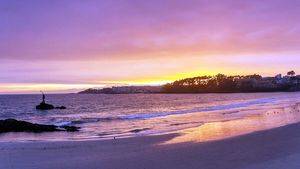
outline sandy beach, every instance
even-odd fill
[[[274,169],[287,168],[299,168],[300,146],[300,123],[280,127],[220,140],[204,142],[187,142],[164,144],[169,141],[179,136],[176,134],[169,134],[157,136],[149,136],[97,141],[76,141],[54,142],[17,142],[13,143],[6,142],[0,144],[0,169],[7,169],[87,169],[152,169],[197,169],[201,168],[210,169],[263,169],[270,168]]]

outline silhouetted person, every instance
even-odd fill
[[[41,90],[42,96],[42,103],[45,103],[45,95]]]

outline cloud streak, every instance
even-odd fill
[[[35,1],[31,3],[18,1],[2,2],[1,15],[1,24],[0,33],[1,41],[0,46],[1,58],[30,59],[46,60],[51,59],[75,59],[80,60],[100,58],[116,58],[120,59],[145,57],[146,53],[150,57],[162,57],[159,53],[163,51],[171,58],[173,53],[197,52],[202,53],[248,53],[278,51],[299,51],[300,27],[299,21],[300,7],[299,1],[282,1],[276,0],[258,1],[206,1],[202,0],[198,1],[157,1],[145,2],[130,0],[122,1],[76,1],[72,3],[65,1]]]

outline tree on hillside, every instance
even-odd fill
[[[296,72],[295,74],[295,71],[291,71],[287,72],[287,75],[290,76],[295,76]]]

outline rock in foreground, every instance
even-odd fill
[[[63,126],[61,127],[53,125],[50,125],[36,124],[24,121],[20,121],[13,119],[7,119],[5,120],[0,120],[0,133],[11,132],[33,132],[37,133],[42,132],[48,132],[61,131],[74,132],[79,130],[79,127],[71,126]]]

